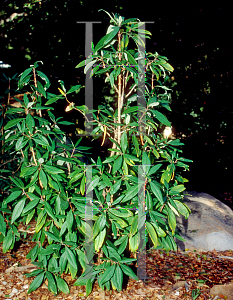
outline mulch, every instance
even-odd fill
[[[70,294],[59,293],[57,296],[48,291],[46,286],[46,282],[38,289],[30,294],[27,294],[27,289],[34,278],[27,278],[24,274],[32,271],[33,267],[30,260],[26,259],[26,255],[35,244],[29,239],[21,242],[12,250],[4,254],[0,245],[0,299],[23,300],[77,299],[135,299],[153,299],[157,300],[170,299],[182,299],[186,300],[193,299],[192,294],[194,290],[200,293],[196,300],[211,299],[224,299],[223,297],[217,298],[210,295],[210,288],[217,284],[233,283],[233,251],[211,251],[205,252],[186,249],[184,252],[180,250],[176,252],[172,251],[167,252],[162,250],[150,250],[147,254],[146,259],[147,277],[146,282],[129,279],[128,282],[124,282],[122,291],[103,291],[99,288],[97,283],[95,283],[91,294],[85,298],[85,286],[77,287],[72,285],[75,281],[68,275],[64,275],[64,278],[70,286]]]

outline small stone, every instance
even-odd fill
[[[15,288],[14,287],[10,294],[10,296],[14,296],[13,295],[18,293],[18,290]]]
[[[6,281],[2,281],[3,286],[4,285],[7,285],[7,282]]]
[[[27,284],[22,287],[24,289],[28,289],[29,287],[29,285]]]

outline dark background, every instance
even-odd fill
[[[77,84],[85,85],[85,76],[82,68],[76,69],[76,65],[85,58],[85,24],[77,24],[77,21],[99,21],[103,23],[93,25],[93,40],[95,45],[105,33],[110,19],[104,11],[98,12],[101,8],[111,13],[118,13],[127,18],[137,17],[142,21],[155,22],[145,26],[152,34],[151,39],[146,41],[148,52],[156,52],[167,57],[175,70],[171,75],[168,84],[173,90],[172,95],[172,112],[168,117],[176,129],[176,134],[186,144],[183,148],[184,156],[194,161],[190,166],[190,172],[184,175],[189,179],[186,189],[209,193],[232,207],[232,162],[233,102],[230,87],[232,80],[232,51],[233,45],[232,41],[231,6],[214,3],[210,5],[196,4],[184,6],[175,4],[151,2],[121,1],[79,1],[75,0],[65,1],[50,0],[40,1],[11,1],[5,0],[0,3],[0,60],[12,66],[7,69],[0,69],[0,79],[3,72],[10,77],[16,73],[20,73],[36,61],[44,61],[41,69],[49,78],[52,84],[49,91],[58,95],[58,79],[64,80],[66,89]],[[96,105],[106,98],[104,96],[111,95],[102,78],[94,78],[94,100]],[[77,126],[81,128],[83,124],[76,112],[64,113],[66,103],[58,102],[55,112],[56,117],[61,116],[70,121],[79,118],[79,122]],[[78,105],[84,104],[84,89],[79,94],[70,99]],[[14,12],[25,14],[12,20],[7,21]],[[1,81],[0,90],[0,95],[4,94],[7,86]],[[69,127],[70,132],[76,128]]]

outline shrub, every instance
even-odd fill
[[[21,237],[18,228],[20,221],[27,225],[34,219],[36,223],[33,239],[37,243],[27,256],[39,268],[26,276],[36,276],[29,288],[28,294],[38,288],[47,277],[48,289],[55,294],[59,292],[68,293],[70,288],[62,277],[62,273],[70,273],[73,279],[78,278],[73,285],[86,285],[86,296],[91,293],[93,284],[96,279],[101,288],[122,290],[123,276],[129,276],[134,279],[143,278],[145,270],[138,265],[138,275],[134,271],[137,251],[140,258],[146,247],[160,249],[177,250],[174,238],[182,239],[176,231],[176,216],[183,215],[187,218],[190,212],[187,206],[182,203],[185,179],[181,174],[182,169],[187,170],[190,161],[180,156],[182,143],[178,140],[169,140],[157,132],[159,127],[171,125],[164,113],[165,108],[170,111],[170,96],[162,81],[173,69],[165,57],[158,54],[147,53],[143,47],[143,39],[152,33],[139,28],[144,24],[137,19],[126,19],[116,14],[110,17],[110,25],[105,36],[92,48],[93,52],[86,61],[79,63],[77,67],[85,66],[85,73],[96,63],[102,64],[94,67],[92,75],[104,74],[108,83],[117,91],[117,104],[115,108],[106,103],[99,105],[98,110],[93,110],[93,137],[103,134],[103,144],[107,137],[113,143],[109,151],[109,156],[86,165],[79,160],[79,155],[85,154],[90,148],[80,146],[81,137],[73,147],[65,144],[65,133],[59,128],[60,124],[70,124],[52,115],[52,104],[67,98],[70,93],[80,90],[80,85],[73,87],[67,92],[61,80],[60,96],[52,94],[47,91],[50,85],[47,75],[38,70],[37,62],[21,74],[19,81],[19,88],[31,87],[30,93],[25,93],[21,108],[7,110],[9,114],[16,112],[20,114],[18,118],[10,121],[5,125],[5,147],[11,147],[11,152],[21,155],[19,171],[10,177],[12,186],[10,194],[0,205],[0,227],[4,253],[14,246],[15,239]],[[75,109],[84,115],[87,111],[86,107],[69,103],[69,109]],[[130,38],[138,45],[138,50],[128,49]],[[54,136],[61,141],[61,148],[55,147]],[[47,117],[42,116],[42,112],[47,112]],[[136,88],[138,93],[143,96],[137,97]],[[37,113],[32,116],[32,109]],[[142,81],[145,73],[146,80]]]

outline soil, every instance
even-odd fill
[[[148,279],[145,282],[141,280],[137,281],[130,279],[124,282],[122,292],[114,291],[102,291],[99,287],[97,283],[95,283],[91,294],[87,297],[85,295],[85,286],[78,287],[73,286],[74,280],[68,275],[63,276],[70,288],[70,294],[59,293],[58,295],[54,295],[47,290],[46,282],[41,285],[38,289],[30,294],[27,294],[28,287],[34,278],[27,278],[24,274],[32,271],[35,267],[26,256],[35,243],[28,238],[15,245],[14,249],[4,254],[0,246],[0,299],[23,300],[39,300],[62,299],[124,299],[153,299],[157,300],[168,299],[182,299],[186,300],[193,299],[192,295],[199,293],[197,300],[212,299],[225,299],[215,297],[210,295],[210,288],[215,285],[229,283],[233,282],[233,251],[219,251],[203,252],[191,250],[173,252],[173,251],[168,252],[161,250],[151,250],[147,253],[146,260],[146,267]]]

